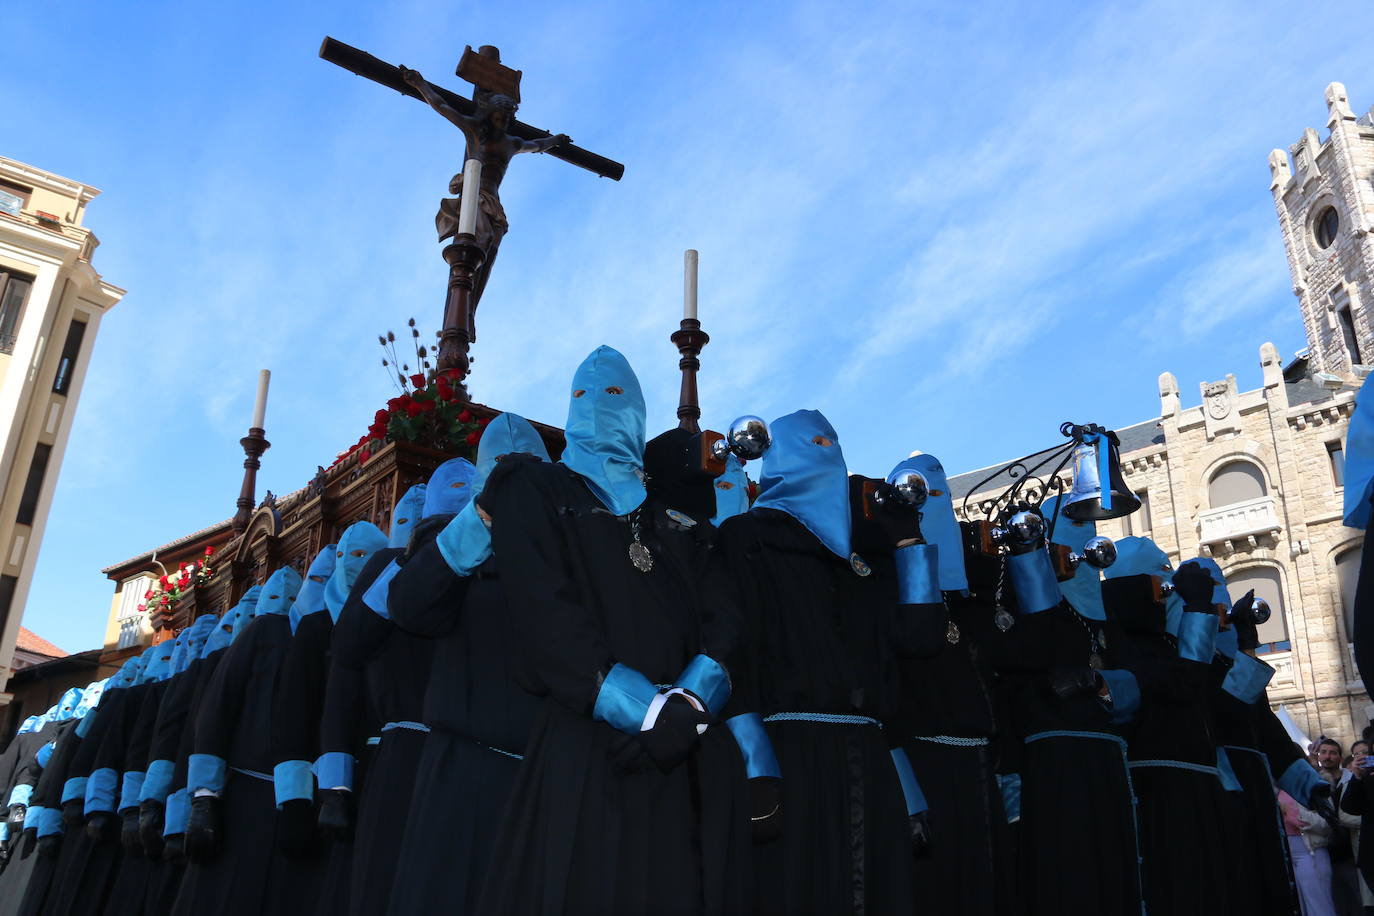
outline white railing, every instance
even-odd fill
[[[140,645],[143,636],[146,618],[146,614],[141,612],[119,618],[119,636],[117,648],[122,649]]]
[[[1276,500],[1270,494],[1218,508],[1205,510],[1200,513],[1200,539],[1205,545],[1241,539],[1256,535],[1277,532],[1280,528]]]
[[[1270,689],[1291,689],[1296,687],[1293,658],[1291,651],[1266,654],[1261,656],[1261,660],[1274,668],[1275,673],[1269,684]]]

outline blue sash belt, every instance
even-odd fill
[[[926,736],[919,735],[913,736],[912,740],[954,747],[972,748],[989,746],[990,742],[988,738],[973,738],[942,735]]]
[[[764,723],[796,721],[843,725],[867,725],[882,728],[882,723],[878,720],[867,716],[824,713],[792,712],[779,712],[763,718]]]
[[[237,773],[270,783],[273,782],[273,777],[269,774],[238,767],[230,767],[230,770]]]
[[[381,732],[385,732],[397,729],[404,729],[424,733],[428,733],[431,731],[430,727],[422,723],[403,720],[399,721],[388,722],[381,727]]]
[[[1150,760],[1131,761],[1128,765],[1131,769],[1144,768],[1164,768],[1179,769],[1197,772],[1220,779],[1219,771],[1216,766],[1209,766],[1182,761],[1157,759]]]

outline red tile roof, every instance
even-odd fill
[[[70,654],[50,642],[38,636],[28,629],[21,626],[17,641],[17,648],[22,651],[30,652],[55,658],[64,657]]]

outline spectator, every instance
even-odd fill
[[[1333,739],[1323,736],[1318,740],[1316,750],[1317,769],[1323,777],[1335,787],[1342,781],[1344,752],[1341,744]]]
[[[1327,848],[1331,828],[1324,819],[1300,805],[1284,791],[1280,790],[1277,797],[1283,814],[1283,822],[1289,845],[1303,916],[1336,916],[1332,898],[1331,868]]]
[[[1361,822],[1367,817],[1374,818],[1374,779],[1368,775],[1374,766],[1374,757],[1369,756],[1368,749],[1374,745],[1374,722],[1369,726],[1364,729],[1363,740],[1355,745],[1350,768],[1353,778],[1341,791],[1339,806],[1344,824],[1344,815],[1361,816]],[[1354,839],[1356,861],[1361,878],[1361,891],[1366,907],[1374,906],[1374,895],[1370,894],[1369,888],[1374,884],[1374,843],[1361,845],[1360,832],[1356,832]]]
[[[1362,740],[1352,744],[1352,754],[1345,761],[1339,784],[1333,788],[1332,799],[1339,813],[1339,820],[1333,831],[1328,849],[1332,870],[1332,889],[1333,903],[1339,916],[1363,916],[1368,892],[1356,866],[1362,818],[1343,809],[1342,800],[1345,793],[1360,793],[1364,788],[1356,781],[1362,778],[1369,745]]]

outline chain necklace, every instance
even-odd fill
[[[1101,670],[1104,666],[1102,654],[1106,648],[1105,634],[1096,629],[1074,608],[1073,616],[1087,632],[1090,638],[1090,653],[1087,665],[1094,670]]]
[[[995,594],[996,611],[994,621],[999,630],[1005,633],[1015,625],[1015,619],[1005,606],[1004,599],[1007,570],[1007,560],[1004,554],[999,569],[999,578]]]
[[[641,572],[647,573],[652,570],[654,563],[653,555],[647,546],[640,541],[640,521],[641,507],[634,510],[629,516],[629,520],[633,540],[628,549],[628,556],[633,566]]]

